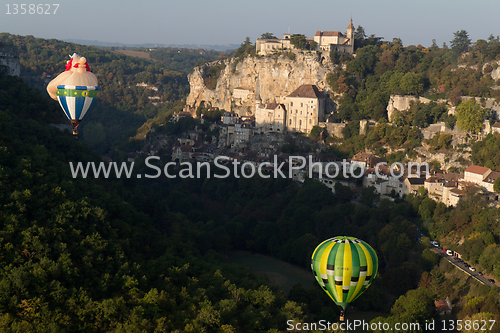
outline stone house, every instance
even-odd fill
[[[316,86],[317,85],[306,84],[299,87],[290,94],[284,98],[284,104],[286,107],[286,129],[289,131],[293,131],[305,133],[309,133],[312,128],[325,120],[325,98]]]
[[[274,52],[278,50],[292,49],[294,47],[290,43],[291,34],[284,34],[282,39],[269,39],[257,38],[256,43],[256,51],[262,55],[266,55]]]
[[[249,140],[252,136],[253,134],[253,128],[252,123],[247,121],[243,122],[244,121],[238,121],[234,126],[234,144],[237,145]]]
[[[491,130],[491,132],[494,133],[500,133],[500,122],[496,122],[492,125]]]
[[[486,177],[485,177],[481,183],[481,186],[485,187],[489,192],[494,192],[494,188],[493,187],[496,180],[496,179],[500,177],[500,172],[491,171]]]
[[[263,107],[260,103],[256,105],[255,122],[256,132],[264,133],[275,132],[284,132],[285,128],[286,109],[284,104],[273,103],[269,103],[264,106]]]
[[[350,23],[347,28],[345,36],[341,31],[317,31],[314,38],[305,38],[309,45],[311,41],[315,41],[318,45],[318,49],[325,51],[330,51],[337,50],[344,53],[353,54],[354,52],[354,33],[355,29],[351,19]],[[291,34],[283,34],[283,39],[269,39],[257,38],[256,43],[256,49],[259,54],[266,55],[279,50],[294,49],[294,47],[290,42]]]
[[[463,180],[467,182],[474,183],[480,185],[483,181],[492,171],[488,168],[480,166],[474,165],[472,165],[465,169],[464,176]]]
[[[450,315],[452,312],[452,305],[448,297],[447,296],[445,300],[435,300],[434,303],[436,310],[436,311],[440,316],[445,315]]]
[[[318,44],[318,49],[325,51],[331,51],[336,50],[343,53],[354,54],[354,31],[355,29],[351,19],[350,23],[347,28],[345,35],[338,31],[317,31],[314,37],[314,41]]]
[[[172,160],[174,161],[178,160],[180,162],[184,161],[189,160],[192,158],[192,146],[190,145],[182,145],[180,146],[175,146],[173,147],[172,156]]]

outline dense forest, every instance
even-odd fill
[[[134,146],[128,147],[129,138],[134,137],[143,138],[144,133],[154,124],[164,123],[175,111],[180,111],[184,105],[183,100],[189,91],[189,86],[185,72],[190,72],[195,64],[203,61],[216,59],[221,53],[213,51],[184,50],[180,53],[169,48],[161,48],[150,53],[155,61],[128,56],[106,49],[65,42],[53,39],[47,40],[30,36],[23,36],[0,33],[0,43],[14,45],[18,52],[22,70],[21,76],[31,85],[42,90],[49,80],[64,71],[66,62],[74,52],[86,57],[92,72],[97,76],[99,83],[99,97],[93,107],[93,112],[89,112],[81,126],[80,135],[82,140],[94,150],[102,154],[112,154],[116,148],[133,150]],[[140,146],[140,142],[136,140],[135,145]],[[137,85],[144,82],[146,87]]]

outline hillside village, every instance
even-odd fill
[[[421,188],[426,190],[431,199],[454,207],[472,188],[478,188],[495,206],[499,200],[493,189],[493,184],[500,174],[483,166],[462,164],[462,157],[468,153],[453,154],[451,159],[441,152],[431,153],[424,147],[417,147],[418,157],[412,161],[426,165],[437,160],[444,170],[428,167],[419,175],[397,167],[393,170],[386,165],[376,167],[378,163],[387,161],[369,151],[360,151],[345,163],[335,155],[322,152],[327,145],[321,139],[311,152],[299,154],[307,160],[299,169],[297,161],[289,161],[290,157],[296,155],[283,152],[281,148],[290,135],[299,140],[316,128],[324,129],[333,137],[342,138],[344,129],[349,122],[336,120],[338,100],[325,84],[325,73],[330,69],[323,59],[333,50],[353,54],[354,40],[354,27],[351,20],[345,35],[337,31],[318,31],[313,38],[307,38],[307,43],[315,42],[318,56],[294,48],[290,41],[291,35],[286,33],[282,39],[257,39],[256,47],[259,57],[247,65],[240,63],[234,64],[234,59],[227,59],[214,91],[207,89],[202,82],[203,69],[197,69],[189,76],[191,92],[183,112],[175,114],[172,121],[176,122],[186,117],[195,116],[195,108],[206,107],[210,112],[222,111],[220,120],[210,125],[210,131],[217,131],[218,135],[207,139],[200,127],[179,138],[167,138],[151,133],[149,142],[141,151],[130,154],[129,162],[139,154],[154,155],[167,147],[173,161],[181,162],[212,162],[219,156],[226,156],[243,164],[248,163],[257,168],[264,163],[269,171],[279,163],[294,163],[293,178],[300,183],[306,177],[316,178],[334,191],[337,183],[352,188],[372,186],[377,193],[388,198],[418,193]],[[451,135],[453,146],[467,144],[471,139],[471,135],[455,127],[450,129],[443,121],[418,130],[421,139],[428,140],[440,134]],[[390,125],[395,112],[405,112],[415,103],[427,104],[433,102],[429,99],[412,95],[391,95],[385,113]],[[274,73],[293,75],[293,64],[302,69],[297,73],[314,72],[315,74],[304,79],[279,82],[275,79],[264,78],[265,72],[246,71],[253,67],[259,67],[260,62]],[[364,172],[361,180],[330,177],[324,174],[325,167],[334,163],[341,172],[362,166]],[[474,100],[488,109],[492,119],[500,119],[500,105],[494,98],[478,98]],[[474,139],[481,140],[491,133],[500,133],[500,123],[485,119],[482,132],[474,134]],[[377,121],[361,119],[359,129],[361,135],[377,125]],[[455,115],[455,106],[447,100],[437,100],[440,104],[445,106],[449,115]],[[282,58],[284,49],[294,53],[295,60]],[[205,123],[204,114],[200,115],[199,124]],[[455,171],[461,169],[462,173],[446,171],[450,167]],[[274,66],[267,63],[271,59],[276,59]],[[290,86],[291,81],[302,84]],[[471,97],[461,96],[464,101]],[[301,64],[307,64],[304,70]]]

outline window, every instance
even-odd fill
[[[291,102],[291,106],[293,106],[293,102]]]
[[[301,103],[301,107],[303,107],[303,103]]]
[[[300,115],[302,115],[302,111],[300,111]]]
[[[300,120],[299,125],[302,126],[302,120]]]
[[[290,118],[290,123],[289,121],[290,125],[292,124],[292,120]]]
[[[312,119],[309,119],[309,124],[312,124]]]

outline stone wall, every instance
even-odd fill
[[[324,122],[320,122],[318,125],[321,127],[326,127],[327,130],[329,134],[333,134],[334,136],[339,138],[343,138],[342,129],[348,124],[344,123],[336,123]]]

